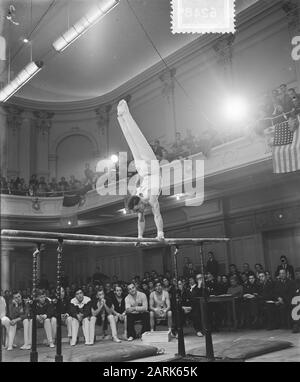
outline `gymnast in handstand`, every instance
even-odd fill
[[[160,191],[159,183],[160,179],[160,172],[159,163],[153,151],[129,112],[128,106],[125,100],[121,100],[118,105],[118,121],[134,158],[136,169],[141,179],[140,183],[140,187],[137,188],[136,195],[131,196],[128,202],[128,209],[138,213],[138,237],[142,239],[145,228],[145,210],[148,205],[151,206],[157,230],[157,239],[164,239],[163,222],[160,210],[158,199]]]

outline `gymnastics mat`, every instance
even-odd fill
[[[214,344],[214,354],[216,358],[236,360],[243,360],[251,358],[272,352],[282,350],[293,346],[292,342],[281,340],[271,339],[245,338],[241,338],[233,341],[224,341]],[[200,347],[189,350],[188,355],[194,356],[205,357],[206,353],[205,346]]]
[[[63,353],[65,362],[123,362],[151,356],[158,354],[158,348],[153,346],[143,345],[136,345],[128,342],[119,344],[105,341],[105,343],[101,344],[97,343],[97,346],[85,346],[84,348],[75,346],[70,349],[64,349]]]

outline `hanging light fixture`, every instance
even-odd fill
[[[25,84],[39,72],[43,66],[43,62],[41,61],[32,61],[20,72],[18,73],[16,77],[3,88],[0,92],[0,102],[5,102],[14,94]]]
[[[99,3],[77,22],[67,31],[55,41],[52,45],[56,51],[60,52],[64,51],[67,47],[99,21],[103,17],[116,6],[119,2],[119,0],[102,0],[98,2]]]

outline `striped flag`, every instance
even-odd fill
[[[274,137],[272,154],[273,158],[273,173],[286,173],[295,171],[300,170],[300,138],[299,125],[293,132],[289,128],[288,121],[284,121],[275,125]]]

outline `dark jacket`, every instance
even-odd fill
[[[124,313],[126,309],[125,308],[125,299],[123,296],[121,301],[119,304],[119,302],[115,296],[113,296],[112,300],[111,300],[114,307],[114,311],[120,314],[122,314]]]
[[[55,314],[52,303],[49,299],[46,298],[44,305],[37,301],[36,306],[36,315],[47,315],[47,318],[50,318],[54,316]]]
[[[259,284],[259,289],[258,287],[259,292],[259,296],[261,300],[266,301],[271,300],[275,300],[274,282],[270,281],[267,281],[263,284]]]
[[[295,278],[294,274],[294,270],[292,265],[286,264],[282,265],[282,264],[278,266],[276,271],[275,273],[275,277],[278,277],[279,273],[279,272],[281,269],[285,269],[290,275],[291,279],[294,279]]]
[[[84,298],[82,302],[80,304],[76,298],[73,298],[70,303],[70,316],[77,319],[77,315],[80,313],[83,314],[83,318],[89,317],[92,315],[91,310],[92,303],[90,298],[86,296],[84,296]]]
[[[275,298],[281,297],[286,304],[290,304],[292,298],[293,288],[293,283],[291,280],[287,279],[283,281],[281,280],[276,281],[274,285],[274,290]]]
[[[212,260],[208,260],[206,266],[206,272],[207,272],[211,273],[215,278],[218,274],[218,269],[219,265],[218,262],[214,259]]]
[[[18,304],[13,300],[12,299],[9,303],[8,308],[7,315],[10,320],[15,320],[13,319],[21,318],[21,320],[24,320],[26,317],[27,319],[27,310],[26,305],[23,301],[19,304]]]

